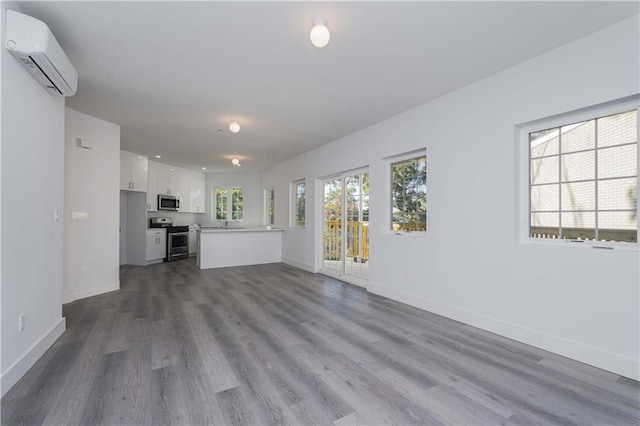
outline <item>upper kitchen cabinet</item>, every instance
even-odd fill
[[[195,172],[195,174],[191,176],[190,183],[190,188],[191,210],[194,213],[205,213],[205,197],[206,179],[204,174],[202,173]]]
[[[120,189],[125,190],[143,192],[147,192],[148,188],[148,158],[137,154],[124,151],[120,151]]]
[[[180,200],[180,212],[199,213],[204,213],[205,193],[205,175],[202,173],[184,169],[181,172],[178,196]]]
[[[147,203],[147,211],[157,211],[158,195],[158,163],[152,162],[154,161],[149,161],[148,180]]]
[[[165,164],[149,161],[149,189],[147,193],[147,211],[157,211],[157,204],[158,194],[167,195],[172,195],[178,198],[180,202],[180,206],[178,212],[187,213],[205,213],[205,174]]]
[[[158,165],[157,171],[158,177],[158,194],[177,196],[180,186],[181,173],[179,168],[173,166],[157,163]]]

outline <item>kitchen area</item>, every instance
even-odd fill
[[[263,225],[262,191],[258,172],[208,174],[150,160],[145,156],[120,150],[120,265],[134,265],[143,266],[184,260],[196,256],[196,263],[201,269],[256,264],[280,262],[282,230]],[[212,205],[207,193],[218,187],[233,187],[243,189],[243,220],[220,220],[207,214],[207,205]]]
[[[196,231],[205,214],[205,205],[206,175],[202,173],[149,160],[148,157],[120,150],[120,265],[149,265],[162,262],[183,260],[196,255],[197,240]]]

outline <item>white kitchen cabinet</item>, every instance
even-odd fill
[[[151,161],[149,163],[148,185],[147,198],[147,211],[158,211],[158,170],[152,170]]]
[[[205,213],[205,197],[206,183],[205,179],[204,174],[200,173],[196,173],[190,180],[190,197],[191,213]]]
[[[204,174],[184,169],[183,169],[181,174],[180,187],[178,194],[180,201],[180,212],[197,213],[204,213],[205,178]]]
[[[167,165],[161,165],[158,169],[158,185],[157,189],[159,194],[177,196],[180,183],[180,170],[179,168]]]
[[[187,213],[205,213],[205,195],[206,183],[204,173],[194,171],[160,163],[148,161],[148,174],[147,211],[157,211],[157,202],[158,194],[176,196],[180,202],[178,212]]]
[[[148,188],[148,158],[137,154],[124,151],[120,151],[120,189],[125,190],[141,192],[147,192]]]
[[[146,258],[147,262],[150,262],[162,260],[166,257],[166,229],[147,229],[146,244]]]
[[[181,212],[188,213],[192,212],[191,207],[191,198],[190,194],[191,192],[190,185],[191,177],[195,172],[185,169],[177,169],[178,173],[178,187],[176,192],[176,196],[179,200],[179,207],[178,211]]]

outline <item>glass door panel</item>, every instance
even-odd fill
[[[368,280],[369,243],[369,173],[357,173],[330,179],[324,182],[323,225],[323,270],[338,275],[346,275],[364,280]]]
[[[332,179],[324,182],[323,225],[323,268],[341,273],[342,267],[342,179]]]
[[[369,203],[369,173],[363,173],[361,174],[351,175],[344,178],[345,184],[345,232],[347,236],[345,251],[345,259],[343,269],[344,274],[367,280],[368,276],[368,241]]]

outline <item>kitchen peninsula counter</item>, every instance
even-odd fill
[[[201,227],[197,231],[197,266],[202,269],[261,264],[281,262],[282,240],[282,229],[270,229],[266,227],[246,228],[227,228]]]

